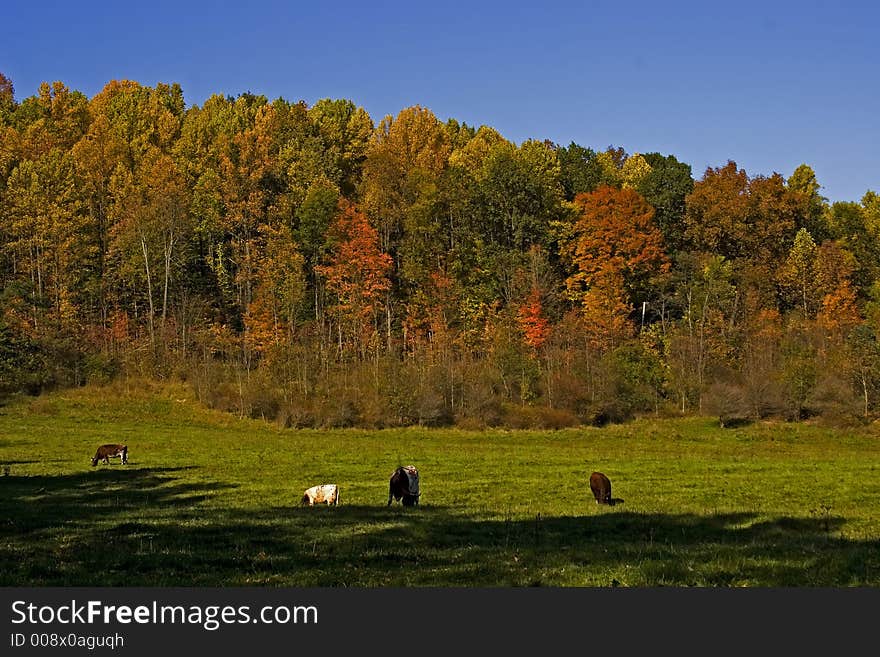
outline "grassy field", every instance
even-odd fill
[[[84,389],[12,401],[0,408],[0,585],[237,586],[723,586],[880,586],[880,431],[875,427],[835,430],[802,424],[760,424],[722,430],[710,419],[640,420],[624,425],[555,431],[361,430],[297,431],[200,409],[184,387],[146,390],[131,383],[104,389]],[[422,500],[419,508],[386,507],[388,479],[396,464],[415,463],[421,471]],[[342,497],[337,508],[298,506],[303,490],[316,483],[338,483]],[[622,505],[598,507],[586,481],[593,469],[606,472]],[[130,465],[89,466],[96,447],[107,442],[128,443]]]

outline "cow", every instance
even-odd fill
[[[611,494],[611,483],[607,476],[600,472],[593,472],[590,476],[589,482],[591,490],[595,498],[597,504],[613,504]]]
[[[119,457],[123,466],[129,462],[127,457],[128,449],[127,445],[119,444],[106,444],[100,446],[97,450],[95,455],[91,460],[91,465],[96,466],[100,460],[104,463],[109,464],[110,457]]]
[[[322,503],[330,505],[338,506],[339,500],[339,490],[337,484],[324,484],[310,487],[305,491],[301,500],[301,505],[306,505],[311,506]]]
[[[403,506],[414,506],[419,504],[420,491],[418,470],[412,465],[406,466],[399,466],[395,469],[390,478],[388,499],[387,506],[391,506],[392,500],[401,501]]]

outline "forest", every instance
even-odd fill
[[[311,105],[245,93],[186,106],[181,85],[112,80],[92,99],[60,82],[43,83],[35,95],[17,101],[12,81],[0,73],[0,397],[109,382],[122,377],[186,383],[206,406],[291,427],[360,427],[427,426],[553,428],[624,421],[639,416],[713,415],[724,425],[767,418],[853,423],[873,421],[880,409],[880,196],[868,189],[860,200],[829,203],[809,163],[789,173],[748,173],[731,160],[697,173],[673,155],[530,139],[516,145],[490,126],[439,120],[427,107],[411,106],[377,121],[350,99],[322,99]]]

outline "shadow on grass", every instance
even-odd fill
[[[470,509],[426,505],[416,509],[380,506],[216,508],[204,502],[222,485],[182,483],[174,479],[179,468],[129,470],[117,469],[58,477],[1,478],[0,585],[217,586],[523,586],[880,586],[880,541],[841,538],[844,520],[837,517],[807,518],[734,513],[709,515],[632,513],[620,510],[558,517],[510,518],[483,515]]]
[[[78,533],[77,526],[99,519],[159,508],[164,510],[191,507],[205,500],[216,490],[231,487],[227,484],[179,482],[176,474],[193,467],[159,468],[139,468],[122,467],[97,469],[67,475],[11,476],[0,476],[0,525],[2,533],[18,535],[65,527],[73,537]]]

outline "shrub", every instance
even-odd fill
[[[286,401],[280,408],[276,420],[281,427],[286,428],[312,428],[316,426],[316,420],[313,407],[309,400],[303,399],[295,399]]]
[[[233,412],[242,415],[246,415],[239,388],[236,384],[229,382],[218,382],[213,386],[206,388],[203,392],[203,396],[202,401],[211,408],[222,411],[229,412]]]
[[[577,416],[571,412],[563,409],[557,409],[544,406],[524,406],[512,404],[503,404],[503,424],[509,428],[518,429],[560,429],[568,427],[578,426],[582,423]]]
[[[86,356],[83,364],[85,380],[87,384],[101,385],[108,385],[120,372],[120,367],[118,361],[111,356],[101,353],[94,353]]]
[[[718,381],[710,385],[703,397],[703,410],[709,414],[718,417],[720,426],[735,426],[750,421],[753,417],[745,392],[741,386],[731,382]]]
[[[247,388],[244,404],[247,409],[247,414],[254,419],[275,420],[278,416],[281,405],[280,395],[271,389],[261,386],[256,386]]]
[[[841,376],[833,373],[826,373],[818,381],[807,402],[807,406],[815,412],[821,419],[821,423],[830,426],[853,426],[865,423],[863,404],[853,392],[850,382],[846,380]]]
[[[462,375],[463,380],[460,391],[460,399],[455,411],[455,422],[460,425],[463,421],[480,423],[484,426],[491,427],[501,425],[503,416],[501,398],[498,392],[496,380],[492,369],[472,368],[472,371],[465,371]]]

